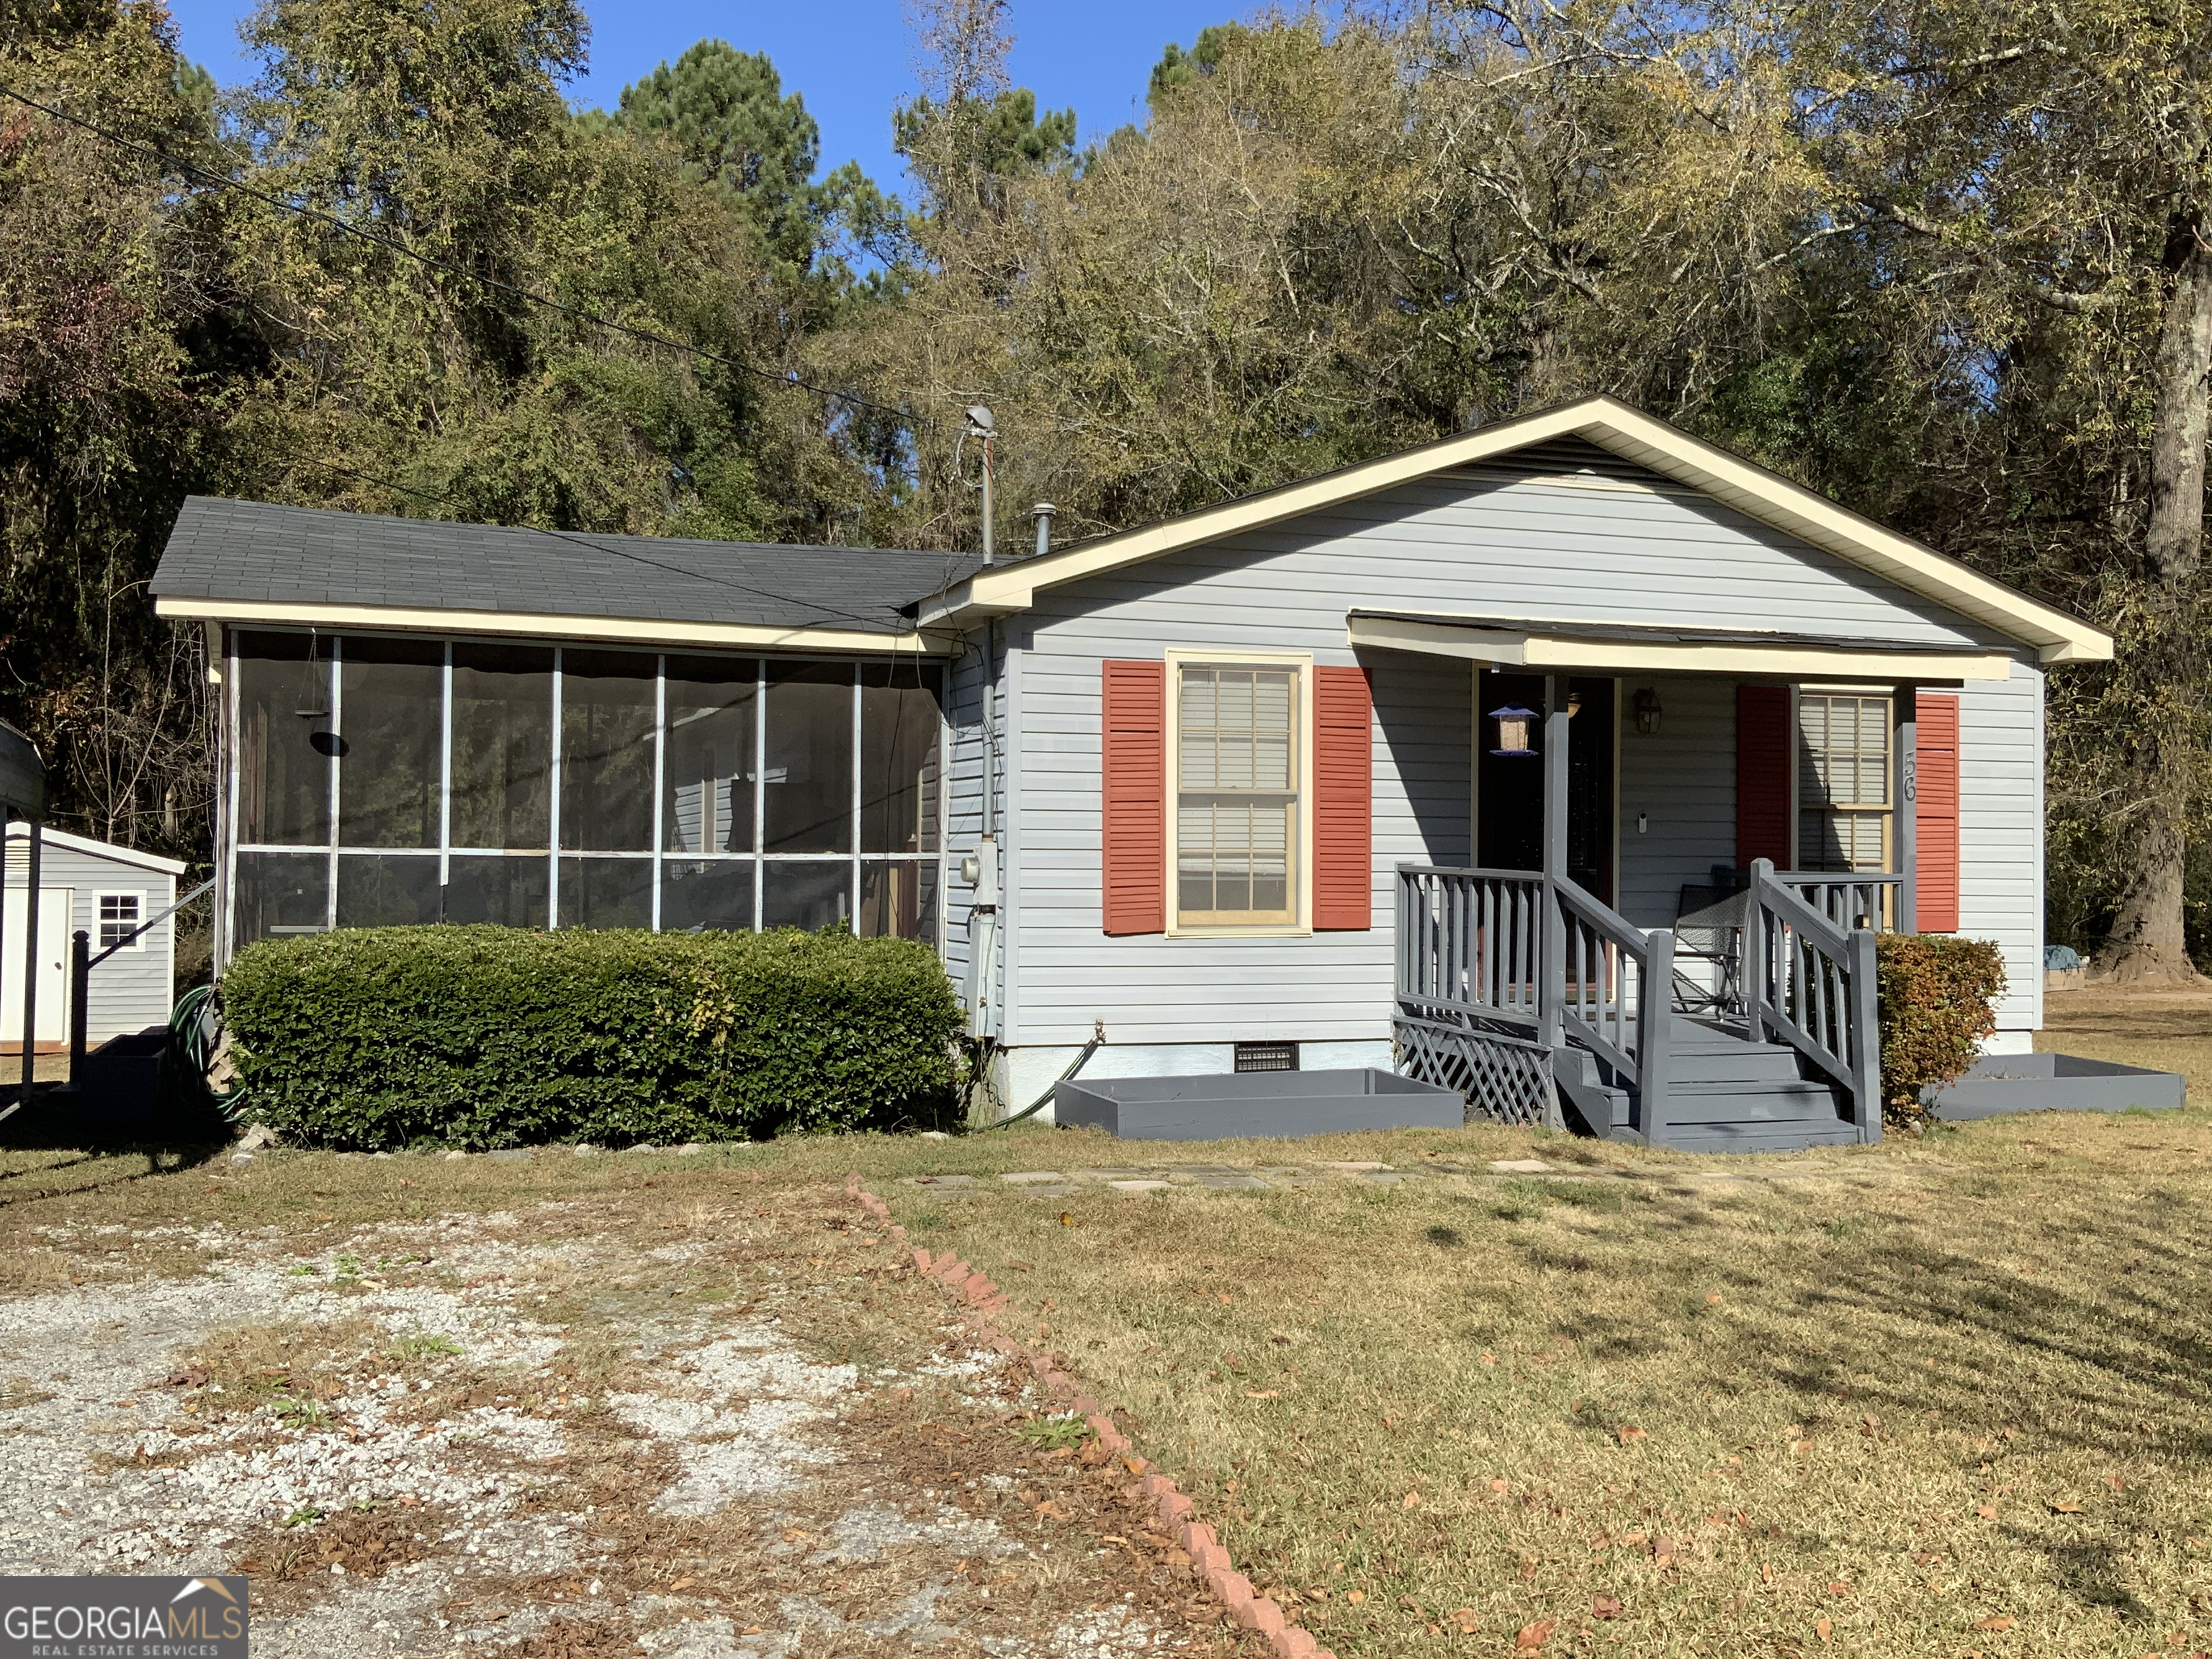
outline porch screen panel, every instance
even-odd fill
[[[765,861],[762,867],[762,919],[764,928],[793,927],[812,932],[852,918],[853,866],[849,860],[783,860]]]
[[[347,636],[340,670],[339,842],[345,847],[435,848],[439,845],[444,647],[437,641]],[[340,876],[339,925],[348,926],[347,879]]]
[[[449,858],[445,920],[457,923],[488,923],[516,927],[545,927],[549,921],[550,860],[544,856],[510,856],[455,854]]]
[[[325,932],[328,925],[330,857],[320,851],[310,853],[274,852],[241,852],[236,855],[234,940],[240,946],[265,938],[283,938]]]
[[[754,927],[756,869],[750,860],[698,860],[667,859],[662,863],[660,926],[663,931],[704,930],[744,932]]]
[[[562,653],[561,713],[561,845],[564,851],[649,853],[652,849],[657,663],[655,657],[568,649]],[[561,908],[564,922],[568,913],[565,897]]]
[[[853,848],[854,798],[854,707],[855,668],[848,663],[792,664],[770,664],[767,692],[763,780],[763,850],[770,854],[849,853]]]
[[[410,854],[344,854],[338,858],[336,920],[338,927],[392,927],[433,924],[443,919],[443,891],[440,879],[440,860],[434,852]]]
[[[910,854],[935,851],[939,724],[938,670],[933,664],[864,665],[860,672],[861,725],[860,769],[861,850],[864,854]]]
[[[1799,764],[1798,866],[1809,871],[1885,871],[1889,866],[1892,702],[1888,697],[1801,693],[1799,702]]]
[[[331,641],[307,635],[238,635],[235,649],[238,681],[238,840],[246,845],[327,845],[330,835],[330,791],[331,736]]]
[[[1291,668],[1186,666],[1180,668],[1177,728],[1176,869],[1178,921],[1197,926],[1284,923],[1294,921],[1293,857],[1297,812],[1296,732],[1298,713],[1298,673]]]
[[[664,765],[663,847],[665,852],[704,854],[750,853],[755,848],[757,663],[748,659],[670,658],[666,664],[666,727]],[[744,926],[750,927],[750,898],[747,898]]]
[[[651,927],[654,865],[650,858],[580,857],[563,854],[560,861],[559,915],[562,927],[646,929]]]
[[[544,648],[456,644],[453,650],[451,834],[453,846],[473,848],[550,849],[552,746],[552,651]]]

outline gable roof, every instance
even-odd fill
[[[41,827],[40,840],[48,847],[58,847],[115,862],[173,876],[183,873],[188,866],[184,861],[70,833],[48,826]],[[6,841],[27,844],[30,825],[23,822],[10,822],[7,826]]]
[[[2033,648],[2045,664],[2106,660],[2113,654],[2111,634],[1838,505],[1817,493],[1610,397],[1600,396],[1537,412],[1134,530],[1073,544],[1043,556],[977,570],[921,606],[921,623],[960,624],[1028,609],[1041,591],[1330,507],[1425,477],[1562,439],[1577,438],[1692,489]]]
[[[185,502],[151,584],[161,615],[182,618],[402,627],[853,649],[918,648],[911,607],[976,568],[972,556],[908,550],[659,538],[416,520],[194,496]]]

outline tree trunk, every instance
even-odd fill
[[[2135,785],[2126,879],[2112,929],[2094,965],[2124,981],[2187,981],[2197,977],[2185,945],[2183,896],[2188,811],[2195,788],[2203,702],[2203,651],[2198,624],[2198,580],[2205,497],[2208,396],[2212,396],[2212,214],[2194,210],[2178,219],[2166,258],[2173,276],[2154,368],[2156,396],[2143,565],[2152,589],[2137,636],[2124,642],[2118,670],[2133,685],[2140,715],[2132,730],[2118,734]]]

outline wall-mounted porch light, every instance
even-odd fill
[[[1533,757],[1537,751],[1529,745],[1528,738],[1531,723],[1539,718],[1534,711],[1513,703],[1489,711],[1489,716],[1498,723],[1498,745],[1490,752],[1499,757]]]
[[[1637,731],[1644,736],[1657,735],[1661,729],[1662,710],[1659,697],[1655,689],[1645,687],[1637,690],[1632,705]]]

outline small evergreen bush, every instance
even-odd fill
[[[887,1125],[941,1112],[955,1085],[954,1038],[962,1023],[952,988],[933,951],[915,942],[855,939],[848,933],[676,933],[440,926],[357,930],[254,945],[240,953],[222,981],[224,1010],[247,1109],[287,1138],[308,1145],[373,1151],[432,1143],[489,1149],[568,1139],[611,1144],[722,1139]]]
[[[1944,935],[1886,933],[1877,936],[1876,976],[1885,1118],[1906,1127],[1924,1121],[1922,1090],[1946,1085],[1963,1074],[1978,1056],[1980,1041],[1996,1031],[1995,1006],[2003,994],[2007,979],[2001,953],[1995,943]]]

